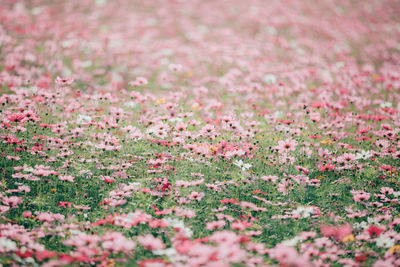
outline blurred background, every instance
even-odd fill
[[[224,75],[236,68],[246,72],[244,82],[258,81],[268,83],[274,80],[276,75],[284,78],[286,73],[310,68],[323,70],[332,64],[338,67],[353,60],[355,65],[375,70],[380,70],[383,60],[387,65],[399,63],[400,35],[400,2],[391,0],[350,1],[344,0],[297,1],[235,0],[120,0],[18,1],[2,0],[0,10],[0,79],[4,91],[9,83],[18,86],[28,83],[43,88],[50,88],[55,76],[73,77],[82,90],[103,88],[113,90],[128,87],[128,82],[139,76],[149,77],[151,90],[167,89],[173,90],[175,78],[164,71],[172,64],[184,66],[183,73],[186,83],[193,87],[218,80],[225,87],[229,87],[229,82]],[[264,75],[273,72],[273,77]]]

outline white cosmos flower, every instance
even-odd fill
[[[371,158],[373,156],[371,152],[369,151],[362,150],[362,151],[356,154],[356,158],[357,160],[361,159],[365,160]]]
[[[177,251],[173,248],[166,248],[168,249],[157,250],[153,250],[152,253],[156,255],[163,255],[167,257],[168,257],[168,258],[171,262],[175,262],[174,257],[177,253]]]
[[[357,223],[357,222],[353,224],[353,227],[356,229],[366,229],[369,225],[367,222],[363,221],[359,223]]]
[[[265,84],[269,85],[270,84],[276,83],[277,81],[277,79],[275,75],[273,74],[265,74],[263,78]]]
[[[70,231],[69,232],[74,235],[80,235],[84,234],[84,233],[78,230],[74,229],[70,229]]]
[[[380,104],[380,107],[383,108],[391,108],[392,107],[392,103],[390,102],[384,102]]]
[[[234,166],[235,165],[240,168],[243,170],[241,171],[246,171],[252,167],[252,164],[246,163],[245,163],[241,160],[237,160],[234,162]]]
[[[294,238],[283,241],[282,244],[286,246],[296,246],[299,242],[304,241],[302,240],[304,239],[299,236],[295,236]]]
[[[400,191],[396,191],[398,192],[394,192],[393,195],[395,197],[399,197],[400,195]]]
[[[234,166],[235,165],[241,168],[243,165],[243,161],[241,160],[237,160],[234,162]]]
[[[293,211],[293,214],[296,215],[301,215],[302,218],[306,218],[310,217],[313,213],[314,212],[314,208],[312,207],[298,207],[297,209]]]
[[[0,239],[0,248],[3,248],[1,249],[0,250],[10,251],[12,251],[16,250],[17,246],[15,242],[9,239],[2,237]]]
[[[89,116],[80,114],[77,117],[77,123],[80,124],[86,122],[91,122],[92,120],[93,119]]]
[[[187,237],[191,237],[193,233],[191,229],[185,226],[183,221],[175,218],[165,218],[164,221],[166,221],[168,225],[174,228],[178,228],[183,229]]]
[[[379,247],[388,248],[394,246],[395,243],[394,240],[388,237],[382,235],[377,238],[376,238],[375,242],[376,240],[376,245]]]
[[[130,102],[126,102],[125,101],[124,106],[128,108],[133,108],[137,106],[137,103],[133,101],[128,101]]]
[[[23,169],[25,172],[31,172],[35,171],[35,169],[31,167],[27,167]]]

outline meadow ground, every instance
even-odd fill
[[[400,134],[400,2],[393,0],[357,1],[353,0],[283,1],[249,0],[145,0],[75,0],[61,1],[39,0],[1,0],[0,12],[0,266],[212,266],[217,267],[238,266],[368,266],[381,267],[400,266]]]

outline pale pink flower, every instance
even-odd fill
[[[146,250],[156,250],[163,249],[165,248],[165,244],[163,243],[161,239],[157,238],[150,234],[148,234],[144,236],[138,236],[138,240],[140,244],[144,246]]]
[[[138,77],[134,80],[136,81],[131,81],[129,84],[129,85],[137,87],[136,86],[148,85],[146,84],[148,84],[148,80],[146,78],[142,77]]]
[[[59,176],[59,179],[62,181],[74,182],[74,177],[70,175],[61,175],[63,176]]]
[[[22,197],[15,196],[11,196],[9,197],[3,197],[2,200],[3,204],[4,204],[11,207],[12,208],[16,208],[18,204],[22,203],[23,201]]]
[[[217,228],[221,228],[225,226],[225,224],[226,224],[224,220],[217,220],[219,221],[215,221],[206,223],[206,228],[209,230],[213,230]]]
[[[205,194],[204,192],[200,192],[200,193],[196,191],[193,191],[188,197],[190,198],[188,199],[200,201],[204,196]]]
[[[370,198],[370,194],[366,192],[362,191],[352,190],[353,191],[349,191],[353,194],[353,197],[354,201],[359,202],[365,201],[369,199]]]
[[[55,82],[58,85],[68,85],[73,84],[71,83],[75,80],[72,78],[62,78],[58,76],[57,75]]]
[[[278,146],[276,146],[280,153],[286,153],[284,152],[294,151],[298,143],[293,139],[290,138],[283,141],[282,140],[278,141]]]

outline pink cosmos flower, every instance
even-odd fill
[[[377,262],[376,260],[372,266],[375,267],[394,267],[396,266],[393,261],[394,260],[390,258],[388,259],[378,259]]]
[[[318,122],[321,118],[321,117],[320,113],[316,112],[312,112],[314,113],[310,113],[310,120],[314,122]]]
[[[181,66],[183,65],[177,64],[171,64],[167,67],[172,71],[178,72],[181,71],[183,67]]]
[[[18,123],[24,120],[26,116],[24,113],[12,113],[14,114],[10,114],[7,118],[10,122],[16,122]]]
[[[10,210],[10,207],[8,206],[0,205],[0,214],[6,213],[6,212]]]
[[[65,181],[74,182],[74,177],[70,175],[61,175],[63,176],[59,176],[59,178],[61,181]]]
[[[208,124],[204,126],[200,131],[200,135],[205,136],[203,137],[208,137],[212,139],[214,139],[216,136],[216,130],[214,125]]]
[[[205,194],[204,192],[198,193],[200,192],[194,191],[188,196],[190,198],[188,199],[200,201],[204,196]]]
[[[163,249],[165,248],[165,244],[163,243],[161,239],[157,238],[150,234],[148,234],[144,236],[138,236],[138,240],[140,244],[144,246],[146,250],[156,250]]]
[[[335,227],[337,226],[321,225],[320,228],[321,234],[327,237],[334,237],[339,240],[343,240],[344,237],[349,235],[351,234],[353,230],[351,226],[348,224],[346,224],[341,226]]]
[[[33,216],[31,211],[24,211],[23,213],[23,217],[32,218]]]
[[[217,220],[219,221],[215,221],[206,223],[206,228],[209,230],[213,230],[217,228],[221,228],[225,226],[225,224],[226,224],[224,220]]]
[[[148,80],[146,78],[142,77],[138,77],[134,80],[136,81],[132,81],[128,84],[130,85],[133,86],[137,87],[135,86],[140,86],[148,84]]]
[[[231,224],[231,229],[236,230],[244,230],[252,226],[253,224],[250,222],[238,220],[232,223]]]
[[[73,84],[71,83],[75,80],[72,78],[61,78],[58,76],[57,75],[55,82],[58,85],[65,86],[63,85],[68,85]]]
[[[293,139],[290,138],[283,141],[278,141],[278,146],[276,146],[280,153],[286,153],[284,152],[294,151],[298,143]]]
[[[16,208],[18,204],[22,203],[23,201],[22,197],[15,196],[11,196],[9,197],[3,197],[2,200],[3,204],[4,204],[11,207],[12,208]]]
[[[269,175],[267,176],[262,176],[261,179],[265,181],[270,181],[274,183],[276,183],[276,182],[278,179],[278,177],[273,175]]]
[[[57,214],[46,212],[41,212],[43,213],[39,213],[39,215],[37,217],[39,221],[51,222],[56,221],[64,221],[65,217],[64,215],[57,213]]]
[[[382,187],[380,191],[381,193],[386,194],[393,194],[395,192],[393,188],[387,187]]]
[[[130,252],[136,247],[136,243],[132,240],[130,240],[126,238],[119,232],[109,232],[102,236],[102,244],[101,244],[104,249],[117,253],[120,252],[126,252],[124,253]]]
[[[223,243],[232,244],[240,242],[240,235],[239,237],[236,233],[228,231],[215,231],[210,238],[210,241],[218,243]]]
[[[353,191],[349,191],[353,194],[353,197],[354,201],[359,202],[365,201],[369,199],[370,198],[370,194],[366,192],[362,191],[352,190]]]
[[[293,184],[291,181],[282,179],[278,185],[278,191],[282,193],[283,195],[287,195],[290,188]]]
[[[307,259],[303,256],[298,254],[295,248],[282,245],[283,244],[278,244],[275,248],[271,249],[269,254],[272,258],[277,260],[281,265],[286,266],[298,267],[305,266],[311,266]]]
[[[356,155],[354,154],[348,153],[344,153],[344,154],[340,156],[335,160],[339,163],[348,163],[356,160]]]

